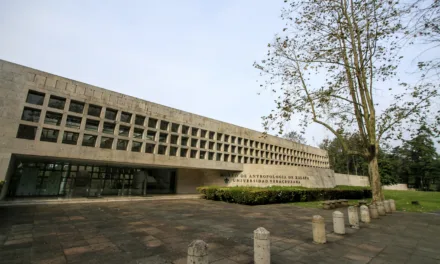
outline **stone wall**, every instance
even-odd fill
[[[396,184],[394,185],[387,185],[383,186],[383,189],[386,190],[398,190],[405,191],[409,190],[407,184]]]
[[[334,174],[335,180],[335,184],[337,185],[356,186],[370,186],[369,182],[369,178],[366,176],[362,176],[343,174],[336,173]]]

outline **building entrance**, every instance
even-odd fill
[[[153,194],[166,194],[175,193],[176,185],[176,170],[168,168],[136,167],[116,166],[109,165],[91,164],[76,162],[42,160],[35,160],[27,158],[17,158],[12,179],[8,191],[8,197],[43,196],[74,197],[129,196],[127,195],[139,196]]]

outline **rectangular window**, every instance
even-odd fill
[[[166,131],[168,130],[169,122],[165,121],[162,120],[160,124],[160,129],[162,130],[166,130]]]
[[[129,135],[130,127],[121,125],[119,127],[119,135],[122,136],[128,137]]]
[[[40,139],[40,141],[55,142],[57,142],[58,134],[59,134],[59,130],[58,130],[43,128],[42,133]]]
[[[147,131],[147,135],[146,137],[148,140],[155,141],[156,131],[153,131],[149,130]]]
[[[200,137],[205,138],[207,133],[207,131],[205,130],[201,130],[201,133]]]
[[[140,126],[144,126],[145,118],[145,116],[137,115],[135,117],[135,124]]]
[[[213,131],[209,132],[209,139],[213,140],[215,135],[215,132],[211,132]]]
[[[127,150],[128,142],[128,140],[120,139],[118,139],[116,149],[119,150]]]
[[[163,145],[159,145],[158,150],[158,154],[163,155],[165,155],[166,154],[167,146]]]
[[[205,140],[201,140],[200,143],[200,148],[205,149],[206,147],[206,141]]]
[[[197,150],[193,150],[193,148],[190,152],[190,158],[196,158],[197,154]]]
[[[231,152],[234,153],[235,153],[236,146],[235,148],[235,146],[231,146]]]
[[[164,133],[160,133],[159,138],[159,142],[164,143],[166,143],[167,142],[168,134]]]
[[[231,138],[231,143],[234,144],[235,144],[236,138],[237,137],[233,136]]]
[[[51,95],[49,101],[48,106],[54,108],[58,109],[63,110],[65,106],[66,100],[67,99]]]
[[[181,145],[184,146],[188,146],[188,144],[189,138],[187,137],[182,137],[181,140]]]
[[[92,131],[98,131],[99,123],[99,121],[87,119],[86,121],[86,125],[85,130]]]
[[[22,118],[20,119],[27,121],[34,122],[38,123],[40,118],[41,110],[25,107],[23,111]]]
[[[102,108],[101,106],[93,105],[90,104],[88,110],[88,115],[98,117],[100,117],[101,112]]]
[[[242,138],[238,137],[237,140],[237,144],[240,145],[242,144]]]
[[[199,159],[205,159],[206,151],[200,151]]]
[[[197,142],[199,141],[196,139],[191,139],[191,147],[197,147]]]
[[[221,143],[217,143],[217,149],[215,150],[219,151],[222,151],[222,144]]]
[[[93,135],[84,134],[83,139],[82,146],[84,146],[95,147],[97,138],[97,136]]]
[[[79,134],[74,132],[65,131],[63,135],[63,138],[62,143],[67,144],[76,145],[78,140]]]
[[[238,147],[238,154],[243,154],[242,151],[242,147]]]
[[[139,152],[141,151],[142,143],[143,142],[132,141],[132,150],[130,151],[135,152]]]
[[[197,136],[198,132],[198,128],[194,128],[194,126],[191,131],[191,135],[193,136]]]
[[[107,122],[104,122],[103,127],[103,133],[110,134],[112,134],[113,136],[115,128],[115,124]]]
[[[69,111],[82,114],[84,109],[84,103],[79,102],[77,101],[73,101],[73,100],[70,102]]]
[[[248,157],[244,157],[244,163],[248,163]]]
[[[175,133],[178,133],[179,127],[181,125],[174,123],[172,123],[171,127],[171,131]]]
[[[246,139],[244,139],[244,145],[247,146],[248,142],[248,140]]]
[[[177,156],[178,147],[177,149],[177,147],[170,147],[170,156]]]
[[[154,153],[155,144],[147,143],[146,142],[145,152],[148,153]]]
[[[114,140],[113,138],[105,137],[101,137],[100,148],[110,149],[112,148],[113,140]]]
[[[222,154],[221,153],[217,153],[216,155],[216,159],[217,161],[221,161],[221,156]]]
[[[73,116],[67,116],[66,123],[66,127],[80,129],[82,118]]]
[[[236,162],[236,157],[237,156],[233,155],[231,157],[231,162]]]
[[[214,148],[215,143],[213,142],[209,142],[209,149],[211,150],[215,149]]]
[[[224,152],[228,152],[229,150],[229,145],[225,144],[224,147]]]
[[[107,108],[105,114],[105,118],[111,120],[116,120],[117,112],[118,111],[113,109]]]
[[[32,104],[39,105],[43,105],[44,101],[45,94],[43,93],[38,92],[30,90],[28,93],[26,100],[27,103]]]
[[[224,161],[227,162],[229,160],[229,156],[230,155],[226,154],[224,156]]]
[[[222,134],[221,133],[217,133],[217,139],[219,142],[222,138]]]
[[[210,152],[209,152],[208,156],[208,160],[214,160],[214,154],[216,153]]]
[[[131,113],[123,112],[121,114],[120,120],[121,122],[130,123],[131,121],[132,114]]]
[[[187,135],[189,132],[189,127],[184,125],[182,127],[182,134],[183,134]]]
[[[153,128],[157,128],[157,124],[158,120],[157,119],[149,118],[148,121],[148,127]]]
[[[178,144],[178,136],[176,135],[171,135],[171,138],[170,143],[173,144]]]
[[[46,116],[44,122],[46,124],[48,124],[58,126],[61,124],[62,114],[51,112],[46,112]]]
[[[142,139],[143,138],[143,134],[144,130],[139,128],[134,128],[133,137],[136,138]]]
[[[228,142],[229,140],[229,135],[225,135],[224,138],[224,142]]]
[[[186,157],[187,155],[188,149],[182,148],[181,147],[180,156],[182,157]]]
[[[34,140],[35,138],[37,127],[25,125],[20,124],[18,129],[17,136],[15,137],[19,138],[24,139]]]

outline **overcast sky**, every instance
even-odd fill
[[[259,72],[251,66],[254,61],[263,59],[267,51],[267,43],[273,39],[273,35],[281,30],[283,24],[280,18],[280,11],[284,0],[224,0],[218,1],[196,0],[143,1],[39,0],[0,0],[0,58],[6,60],[143,99],[252,129],[262,131],[261,116],[268,114],[274,105],[272,95],[268,92],[257,95],[261,90],[257,82]],[[329,133],[315,124],[308,129],[306,136],[309,145],[316,145]],[[286,127],[294,130],[297,126],[292,123]]]

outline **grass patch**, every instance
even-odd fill
[[[410,191],[406,191],[384,190],[384,194],[386,199],[391,199],[395,200],[396,206],[397,211],[415,212],[429,212],[440,211],[440,192],[428,192]],[[304,207],[309,208],[322,208],[320,201],[313,201],[309,202],[302,202],[292,203],[292,205]],[[359,199],[354,199],[349,201],[349,205],[354,205],[358,203]],[[412,205],[410,201],[419,201],[420,205]],[[371,199],[364,199],[370,203]]]

